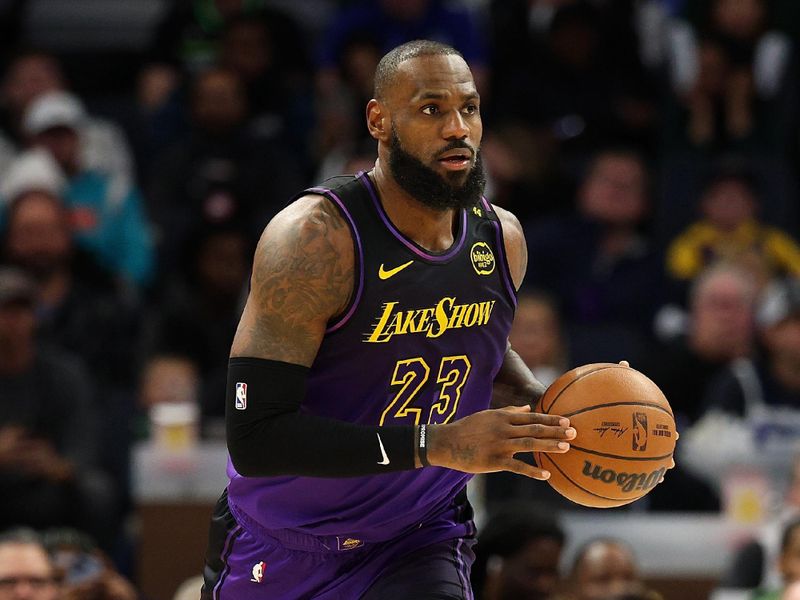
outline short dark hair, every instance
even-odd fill
[[[0,545],[13,544],[33,544],[38,545],[45,549],[43,536],[37,531],[31,528],[23,526],[18,526],[0,532]]]
[[[713,187],[722,182],[735,181],[746,187],[756,197],[760,196],[762,189],[760,178],[756,170],[745,157],[733,155],[726,155],[716,160],[707,168],[702,181],[702,193],[705,193]]]
[[[406,61],[420,56],[439,55],[455,55],[463,58],[462,54],[452,47],[444,43],[428,40],[414,40],[396,47],[384,55],[377,65],[374,78],[374,98],[382,99],[400,64]]]
[[[478,533],[478,542],[475,549],[476,557],[472,571],[472,583],[475,590],[482,589],[487,576],[487,563],[491,556],[506,558],[518,553],[530,542],[542,539],[552,539],[562,546],[565,541],[565,533],[552,509],[547,506],[521,500],[506,503],[492,511],[485,524]]]

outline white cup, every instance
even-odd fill
[[[188,451],[196,447],[199,436],[199,406],[193,402],[162,402],[154,405],[150,408],[149,414],[152,430],[152,438],[156,447],[172,453]]]

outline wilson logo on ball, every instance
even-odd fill
[[[648,490],[654,487],[660,480],[666,472],[666,468],[663,467],[651,472],[635,473],[618,473],[614,470],[609,468],[605,468],[601,465],[595,465],[588,461],[584,461],[584,465],[582,474],[595,480],[599,480],[608,484],[614,484],[619,487],[622,492],[630,492],[634,490]]]

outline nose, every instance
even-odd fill
[[[462,114],[459,110],[452,110],[447,116],[444,121],[442,133],[443,138],[449,140],[459,139],[462,140],[466,138],[469,134],[469,128]]]

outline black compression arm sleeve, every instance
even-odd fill
[[[255,358],[236,357],[229,360],[226,400],[226,429],[228,449],[234,466],[241,475],[253,477],[260,476],[294,475],[328,477],[349,477],[415,469],[414,426],[379,427],[359,425],[303,413],[299,408],[304,397],[308,368],[295,364]],[[335,404],[336,397],[329,400]]]

